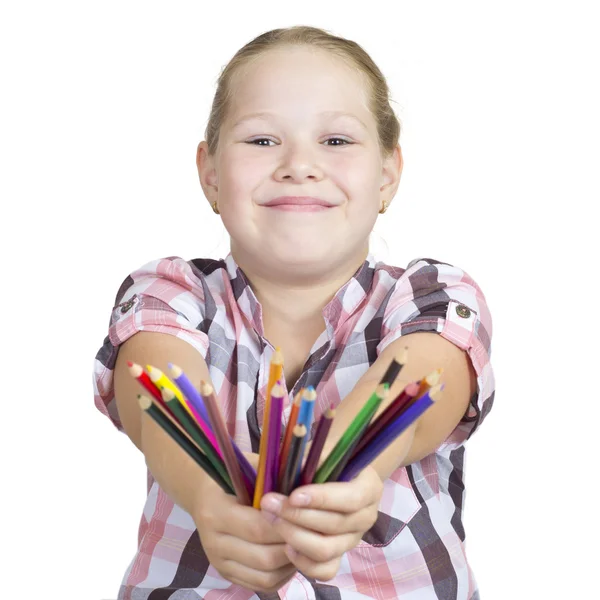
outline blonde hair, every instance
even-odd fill
[[[238,72],[268,51],[285,46],[307,46],[328,51],[345,62],[349,66],[364,75],[369,90],[369,107],[376,122],[381,154],[384,158],[390,155],[398,144],[401,128],[401,124],[390,104],[390,92],[386,79],[366,51],[356,42],[334,35],[322,29],[309,26],[296,26],[276,29],[263,33],[242,47],[222,70],[217,82],[217,87],[205,133],[209,154],[215,156],[218,146],[220,128],[226,117],[233,86],[232,81]]]

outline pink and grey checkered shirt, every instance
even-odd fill
[[[119,600],[214,599],[247,600],[261,598],[344,600],[400,598],[414,600],[478,600],[477,584],[467,559],[462,515],[464,500],[464,442],[472,435],[492,407],[495,392],[494,377],[490,361],[492,322],[483,293],[471,277],[461,269],[439,261],[422,258],[411,261],[405,269],[377,262],[371,254],[322,311],[326,328],[314,344],[301,376],[287,395],[293,397],[302,386],[313,385],[317,391],[315,423],[331,403],[339,404],[386,346],[404,334],[433,330],[467,352],[477,375],[477,390],[462,421],[434,453],[411,465],[399,468],[386,480],[377,521],[355,548],[344,555],[336,578],[322,583],[299,573],[275,594],[255,593],[225,580],[208,562],[192,517],[172,502],[148,472],[148,493],[139,528],[138,548],[125,573],[118,596]],[[167,258],[150,262],[127,277],[119,289],[106,338],[94,361],[95,405],[123,432],[114,397],[113,371],[119,345],[140,330],[171,334],[190,343],[205,359],[232,436],[243,451],[257,452],[270,362],[274,348],[264,336],[261,307],[241,269],[229,254],[224,260]],[[287,399],[282,422],[285,427],[291,408]]]

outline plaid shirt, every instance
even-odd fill
[[[468,353],[477,375],[477,390],[462,421],[434,453],[411,465],[397,469],[385,482],[377,521],[355,548],[344,555],[335,579],[322,583],[298,573],[276,594],[255,593],[225,580],[208,562],[191,516],[173,503],[148,472],[148,493],[139,528],[138,549],[125,573],[118,597],[123,600],[210,599],[349,599],[478,600],[477,584],[467,560],[462,515],[464,500],[464,445],[492,407],[495,387],[490,358],[492,322],[482,291],[469,275],[457,267],[431,259],[415,259],[404,269],[377,262],[371,254],[322,311],[326,328],[313,345],[303,371],[284,402],[283,427],[287,424],[291,407],[289,401],[303,385],[316,387],[315,423],[332,403],[339,404],[387,345],[403,335],[419,331],[435,331]],[[243,273],[230,254],[223,260],[167,258],[150,262],[127,277],[119,289],[106,338],[94,361],[95,405],[123,432],[114,397],[113,372],[119,345],[140,330],[173,334],[194,346],[205,359],[230,432],[242,450],[257,452],[270,362],[274,348],[264,336],[261,307]]]

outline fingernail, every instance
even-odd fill
[[[276,514],[280,512],[282,504],[281,499],[275,496],[266,496],[261,499],[261,507],[268,511],[270,511]]]
[[[286,552],[288,556],[290,559],[294,559],[298,554],[290,545],[286,545]]]
[[[304,493],[298,493],[292,497],[292,501],[294,505],[301,506],[305,506],[309,504],[310,502],[310,497],[308,494]]]
[[[265,519],[270,523],[272,523],[277,519],[277,515],[265,510],[261,510],[262,514]]]

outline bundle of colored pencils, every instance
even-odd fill
[[[407,361],[406,348],[391,364],[374,391],[323,462],[320,458],[336,412],[332,404],[318,422],[310,450],[304,461],[305,449],[313,421],[316,392],[312,386],[300,390],[294,398],[286,428],[282,432],[282,419],[285,394],[282,383],[283,355],[277,348],[271,361],[260,442],[258,471],[254,469],[230,436],[211,385],[202,380],[199,393],[180,367],[169,364],[172,380],[157,368],[147,364],[146,371],[138,364],[128,362],[130,373],[152,396],[138,395],[140,407],[226,492],[235,495],[241,504],[259,507],[262,495],[274,491],[287,495],[300,485],[338,481],[349,481],[374,460],[439,398],[444,385],[438,383],[443,369],[438,369],[420,381],[407,385],[377,418],[373,419],[381,404],[389,396],[389,390]]]

